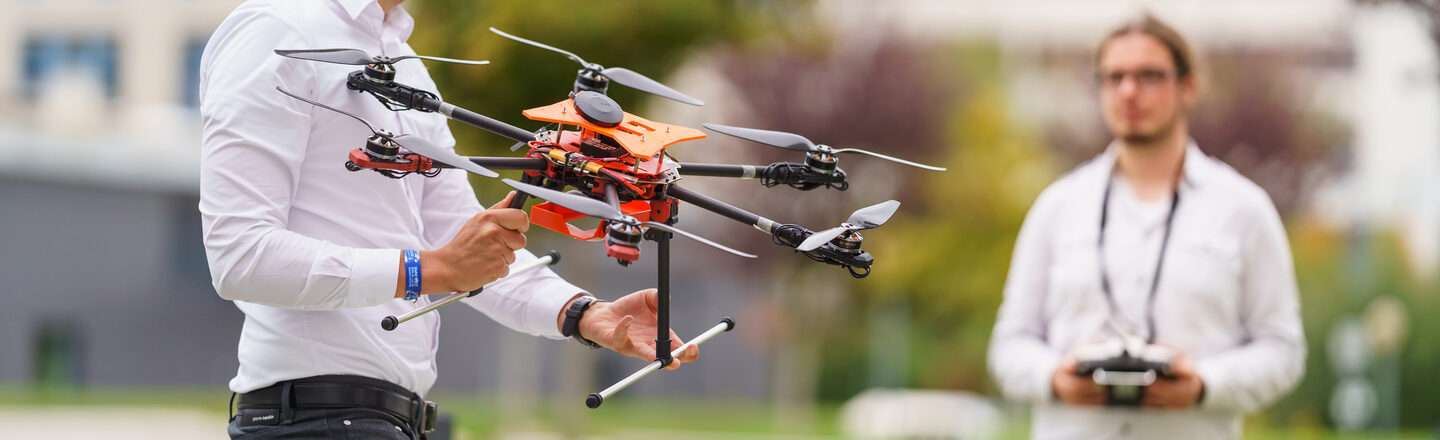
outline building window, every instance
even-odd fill
[[[84,342],[78,321],[74,319],[51,316],[39,320],[31,342],[31,358],[30,379],[33,385],[49,388],[60,388],[84,385]]]
[[[38,35],[27,38],[24,48],[24,84],[22,92],[28,98],[35,98],[46,81],[59,75],[76,74],[93,78],[101,86],[107,98],[115,98],[117,90],[117,51],[114,38],[103,35]]]

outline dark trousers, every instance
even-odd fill
[[[424,438],[415,429],[396,417],[383,411],[359,408],[327,409],[292,409],[289,421],[284,419],[284,413],[278,409],[248,408],[237,410],[228,427],[228,434],[233,439],[367,439],[420,440]]]
[[[394,439],[418,440],[446,438],[446,435],[423,435],[423,427],[438,414],[434,407],[409,390],[383,380],[351,375],[324,375],[285,381],[241,395],[232,394],[231,404],[236,410],[230,420],[228,433],[232,439]]]

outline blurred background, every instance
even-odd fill
[[[774,219],[819,230],[836,224],[857,208],[892,198],[904,203],[890,224],[867,233],[866,248],[876,256],[873,276],[860,280],[772,245],[764,234],[699,209],[682,210],[682,227],[762,256],[744,262],[677,241],[673,326],[686,339],[731,315],[739,327],[705,344],[701,362],[648,378],[595,410],[584,409],[583,397],[642,366],[638,360],[512,333],[468,308],[446,309],[435,392],[455,438],[1024,438],[1028,431],[1028,407],[1004,402],[985,371],[985,353],[1015,237],[1026,210],[1045,185],[1107,145],[1093,73],[1094,46],[1115,25],[1146,10],[1176,27],[1202,53],[1202,97],[1190,120],[1199,146],[1267,189],[1286,222],[1294,253],[1310,354],[1303,382],[1277,405],[1246,418],[1246,438],[1436,438],[1440,431],[1440,321],[1429,320],[1440,311],[1440,1],[1184,0],[1173,1],[959,0],[516,1],[410,0],[404,5],[417,19],[411,45],[421,54],[491,60],[489,67],[428,65],[446,101],[531,129],[519,111],[563,100],[578,67],[562,56],[505,40],[486,31],[488,26],[564,48],[606,66],[628,66],[707,102],[697,109],[613,86],[610,94],[630,111],[654,120],[697,127],[704,121],[794,132],[835,147],[859,147],[950,168],[939,174],[852,156],[841,161],[852,182],[849,191],[762,188],[757,182],[691,177],[685,185]],[[0,25],[0,154],[0,298],[0,423],[9,438],[222,438],[242,314],[214,293],[205,262],[198,211],[197,67],[207,38],[237,0],[11,0]],[[529,234],[532,250],[559,249],[566,257],[557,272],[610,299],[653,284],[653,254],[630,268],[618,267],[596,246],[539,229]],[[713,134],[668,150],[686,162],[763,164],[802,160],[801,155]],[[462,154],[509,155],[510,142],[468,126],[452,124]],[[497,184],[476,179],[475,187],[487,205],[503,194]]]

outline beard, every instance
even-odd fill
[[[1146,130],[1138,128],[1126,131],[1122,130],[1115,130],[1116,137],[1129,146],[1143,148],[1161,145],[1174,135],[1184,117],[1184,112],[1178,111],[1167,120],[1163,121],[1154,129]]]

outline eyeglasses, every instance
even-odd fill
[[[1108,89],[1118,88],[1124,81],[1127,76],[1134,79],[1137,86],[1144,87],[1152,87],[1168,81],[1174,76],[1174,72],[1169,70],[1151,69],[1142,69],[1133,71],[1104,71],[1097,73],[1097,80],[1104,87]]]

